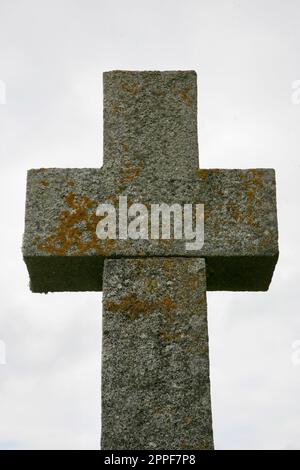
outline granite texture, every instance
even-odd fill
[[[213,444],[210,393],[206,293],[205,260],[196,258],[149,258],[132,260],[128,259],[106,260],[104,270],[102,373],[102,449],[150,449],[154,450],[213,449]]]
[[[103,290],[102,449],[213,449],[211,414],[206,299],[206,290],[267,290],[278,256],[275,173],[272,169],[207,170],[198,168],[197,119],[197,88],[195,72],[113,72],[104,73],[104,166],[100,169],[61,169],[57,168],[29,170],[27,180],[25,231],[23,241],[23,255],[30,277],[30,287],[33,292]],[[205,242],[200,250],[186,251],[186,240],[99,240],[96,235],[98,204],[107,202],[118,206],[119,196],[127,195],[129,205],[135,202],[145,204],[149,209],[151,204],[204,204],[205,218]]]
[[[198,165],[197,114],[197,77],[195,71],[138,72],[115,71],[103,73],[104,92],[104,166],[111,171],[123,173],[127,166],[137,172],[142,171],[147,172],[148,176],[164,175],[167,179],[172,178],[176,175],[183,177],[189,175]]]
[[[142,172],[120,184],[124,177],[122,172],[103,169],[50,169],[32,170],[28,171],[25,232],[23,246],[23,254],[30,274],[31,288],[34,292],[54,291],[101,290],[104,258],[111,257],[177,256],[197,256],[207,258],[208,290],[267,290],[278,255],[275,180],[274,171],[269,169],[241,170],[195,170],[188,176],[175,175],[172,179],[164,179],[165,175],[146,175]],[[96,208],[99,203],[108,202],[118,206],[118,195],[127,195],[129,205],[133,202],[142,202],[148,207],[153,203],[203,203],[205,214],[205,243],[200,251],[186,251],[186,240],[99,240],[96,235],[96,226],[99,219],[96,215]]]
[[[180,256],[201,256],[207,259],[208,290],[267,290],[278,256],[275,175],[272,169],[230,170],[198,170],[197,118],[197,92],[196,73],[192,71],[162,72],[136,72],[114,71],[104,73],[104,166],[100,169],[41,169],[28,171],[25,230],[23,245],[23,254],[30,276],[30,287],[33,292],[94,290],[101,290],[104,259],[111,257]],[[146,204],[201,203],[205,204],[205,243],[201,251],[186,251],[185,240],[115,240],[99,241],[96,236],[97,219],[95,212],[98,204],[108,202],[117,205],[120,195],[128,195],[128,203],[138,202]]]

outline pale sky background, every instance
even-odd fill
[[[96,293],[58,293],[45,295],[33,294],[28,289],[28,275],[20,253],[24,220],[26,172],[28,168],[49,167],[99,167],[102,160],[102,71],[114,69],[159,70],[194,69],[198,72],[198,109],[200,165],[204,167],[244,168],[271,167],[276,168],[280,243],[280,258],[268,293],[208,293],[212,400],[215,445],[217,449],[300,449],[300,356],[292,346],[300,337],[299,287],[300,283],[300,252],[297,245],[300,235],[298,200],[300,192],[300,105],[292,103],[292,83],[300,78],[300,2],[296,0],[147,0],[0,0],[0,80],[6,84],[6,104],[0,104],[0,195],[1,199],[0,340],[6,344],[6,364],[0,365],[0,449],[98,449],[100,437],[100,389],[101,295]]]

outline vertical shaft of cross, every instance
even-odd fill
[[[149,258],[145,259],[130,259],[106,260],[104,270],[103,313],[102,392],[102,449],[163,449],[167,450],[194,449],[213,449],[211,413],[207,319],[205,260],[198,258]]]
[[[108,259],[105,263],[103,283],[104,301],[103,310],[102,405],[102,449],[205,449],[213,447],[210,396],[208,342],[206,308],[206,287],[205,264],[203,259],[169,258],[144,258],[137,259]],[[157,204],[163,203],[160,193],[165,181],[180,180],[181,185],[190,178],[198,167],[197,116],[197,90],[196,75],[194,71],[164,72],[133,72],[115,71],[104,73],[104,168],[112,179],[120,183],[119,175],[127,168],[126,178],[121,179],[120,190],[125,194],[129,193],[137,175],[142,176],[147,187],[157,187]],[[174,203],[178,202],[175,194],[168,194],[168,199],[175,198]],[[136,198],[140,190],[138,185],[134,193]]]

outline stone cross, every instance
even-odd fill
[[[37,169],[28,171],[23,256],[29,272],[31,292],[78,291],[103,291],[102,406],[102,449],[213,449],[213,442],[210,393],[206,290],[263,291],[268,289],[278,256],[275,175],[272,169],[199,169],[197,135],[197,92],[196,73],[192,71],[154,72],[113,71],[104,73],[104,163],[102,169]],[[127,196],[128,201],[146,204],[203,203],[205,218],[205,240],[202,249],[187,251],[184,239],[97,239],[96,228],[99,218],[95,212],[99,203],[117,204],[120,195]]]

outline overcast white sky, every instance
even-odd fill
[[[95,449],[100,447],[100,353],[101,295],[96,293],[56,293],[45,296],[29,293],[27,272],[21,254],[25,196],[26,170],[33,167],[99,167],[102,159],[102,72],[111,69],[196,69],[198,76],[200,166],[205,167],[243,168],[270,167],[276,168],[281,257],[268,293],[208,293],[212,399],[215,444],[217,449],[300,449],[300,364],[292,360],[293,343],[300,339],[300,317],[299,304],[300,266],[298,205],[300,190],[300,105],[292,103],[292,83],[300,78],[300,1],[293,0],[79,0],[0,0],[0,80],[6,84],[6,104],[0,104],[0,196],[1,200],[0,339],[6,346],[6,365],[0,365],[0,449]]]

